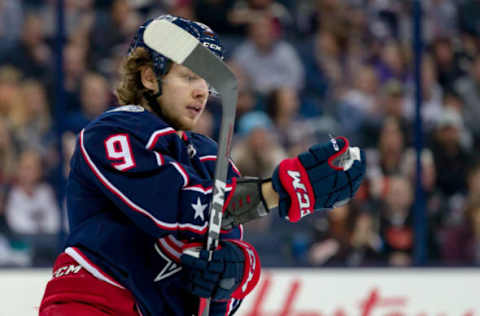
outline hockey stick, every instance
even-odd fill
[[[218,145],[218,150],[214,176],[213,197],[209,207],[210,214],[207,239],[205,249],[209,251],[209,259],[211,259],[212,253],[218,246],[222,219],[222,211],[224,203],[228,165],[229,160],[238,93],[237,88],[237,81],[234,75],[222,60],[215,55],[192,35],[176,25],[165,20],[154,20],[146,28],[144,34],[144,41],[146,45],[169,58],[176,63],[184,65],[203,78],[219,92],[222,103],[222,117]],[[208,315],[210,299],[208,299],[202,315]]]

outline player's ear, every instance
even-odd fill
[[[141,75],[141,81],[144,87],[155,92],[156,92],[158,88],[157,81],[155,74],[152,68],[147,66],[143,67],[142,67],[140,71]]]

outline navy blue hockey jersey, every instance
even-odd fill
[[[196,315],[199,299],[185,292],[181,286],[181,268],[179,260],[183,243],[193,241],[203,241],[208,225],[208,205],[211,198],[213,177],[217,148],[215,141],[196,133],[186,132],[181,139],[176,131],[158,117],[141,107],[128,105],[105,112],[80,132],[76,149],[71,161],[71,170],[67,187],[67,203],[70,232],[66,244],[66,252],[86,269],[97,277],[116,286],[128,289],[133,293],[144,315]],[[228,315],[240,302],[232,299],[228,301],[212,303],[211,310],[215,315]],[[233,192],[234,178],[239,176],[238,170],[230,162],[227,191]],[[222,238],[242,239],[242,227],[237,227],[229,231],[222,231]]]

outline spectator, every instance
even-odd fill
[[[383,196],[383,186],[384,177],[400,173],[401,164],[405,148],[404,134],[398,121],[394,118],[389,117],[385,119],[378,141],[378,147],[367,151],[367,159],[369,163],[367,174],[371,176],[372,193],[374,197],[379,197]]]
[[[443,112],[441,117],[437,121],[434,131],[432,147],[437,177],[437,189],[447,198],[451,198],[455,193],[465,194],[467,187],[466,179],[468,167],[473,157],[469,151],[462,147],[461,140],[462,118],[454,109],[448,109]]]
[[[192,0],[174,0],[176,1],[172,1],[172,2],[168,8],[168,13],[172,15],[188,19],[192,19],[195,18],[194,4]]]
[[[254,110],[256,106],[258,109],[257,99],[251,86],[252,82],[242,67],[233,62],[229,63],[230,68],[234,73],[237,79],[238,85],[238,97],[236,111],[236,117],[237,121],[245,114]],[[236,124],[235,129],[239,128]]]
[[[243,176],[269,177],[278,163],[283,159],[286,158],[286,154],[275,138],[275,135],[272,130],[273,124],[266,114],[259,111],[246,114],[239,120],[239,132],[241,139],[232,148],[232,156]]]
[[[382,47],[381,51],[380,58],[375,64],[379,80],[382,84],[386,82],[391,79],[395,79],[401,82],[406,82],[408,74],[406,55],[405,51],[401,45],[401,44],[394,40],[390,40]]]
[[[476,150],[473,143],[474,139],[471,131],[466,127],[465,123],[465,119],[463,115],[464,103],[461,97],[454,91],[446,91],[443,98],[444,111],[451,111],[459,115],[462,123],[460,125],[460,141],[463,148],[470,150]]]
[[[463,112],[462,115],[465,121],[466,128],[473,134],[475,144],[480,144],[480,126],[478,123],[480,119],[480,107],[477,105],[480,104],[480,92],[478,88],[480,84],[480,54],[474,60],[470,70],[469,75],[458,80],[455,85],[456,90],[464,102]]]
[[[366,211],[359,211],[354,220],[349,242],[349,253],[347,259],[347,265],[352,266],[359,266],[376,265],[381,262],[381,253],[383,245],[382,241],[377,231],[378,229],[372,214]]]
[[[424,3],[425,19],[425,36],[429,42],[430,41],[440,36],[447,36],[453,38],[458,35],[457,20],[457,5],[452,0],[428,0],[423,2]]]
[[[479,253],[480,242],[480,163],[477,161],[470,166],[467,179],[468,191],[465,204],[461,210],[461,214],[456,215],[461,218],[456,223],[452,225],[450,220],[440,233],[442,238],[442,249],[443,259],[449,264],[459,264],[476,265],[480,264],[480,251]],[[462,248],[457,246],[462,244]]]
[[[87,73],[83,78],[81,84],[80,98],[81,102],[81,111],[73,112],[68,118],[66,124],[66,128],[74,133],[78,133],[88,122],[102,113],[107,109],[111,95],[107,81],[103,76],[95,73]]]
[[[381,94],[380,107],[383,117],[393,117],[400,121],[401,126],[407,126],[405,119],[404,110],[404,106],[406,94],[406,88],[404,84],[397,80],[393,79],[386,82],[382,87]]]
[[[471,201],[466,207],[466,216],[462,224],[452,227],[448,227],[443,233],[443,239],[442,252],[444,263],[456,265],[480,265],[480,201],[477,199]]]
[[[333,265],[362,266],[382,264],[381,259],[382,242],[378,233],[378,221],[368,209],[366,202],[360,197],[362,189],[360,189],[353,202],[326,212],[321,216],[314,217],[310,222],[310,228],[313,228],[312,242],[308,254],[308,259],[311,265]]]
[[[350,6],[344,1],[329,1],[319,0],[313,2],[315,4],[306,9],[304,8],[298,18],[299,30],[306,35],[312,35],[318,31],[322,32],[325,31],[332,32],[342,37],[348,36],[349,26],[350,10],[349,12]]]
[[[20,86],[21,78],[22,74],[15,68],[11,66],[0,66],[0,116],[5,118],[10,127],[14,128],[20,124],[19,122],[21,115],[19,115],[24,109],[24,105],[22,93]]]
[[[346,91],[344,95],[340,98],[338,108],[338,118],[348,137],[352,143],[358,144],[361,138],[358,132],[360,129],[366,125],[370,125],[370,122],[378,120],[378,116],[382,113],[379,111],[378,92],[379,87],[377,78],[373,67],[365,65],[359,68],[354,75],[354,84],[353,88]]]
[[[454,46],[453,39],[446,37],[438,37],[432,44],[432,56],[435,62],[437,70],[437,80],[444,90],[452,90],[456,81],[461,77],[465,75],[465,71],[464,66],[460,63],[465,62],[465,56],[463,56],[462,52],[456,52]]]
[[[379,138],[381,128],[385,118],[393,118],[398,122],[401,129],[404,133],[405,139],[405,144],[411,144],[412,132],[413,131],[411,122],[407,120],[404,114],[404,108],[406,93],[404,84],[394,79],[387,82],[380,88],[376,107],[378,111],[366,122],[358,134],[361,139],[360,143],[367,147],[372,147],[376,145],[375,141]]]
[[[64,11],[65,31],[67,38],[77,43],[88,40],[88,36],[94,21],[95,12],[93,7],[95,0],[66,0],[64,6]],[[57,11],[57,2],[53,0],[47,0],[45,4],[41,8],[41,15],[44,26],[46,36],[51,39],[56,36],[57,28],[57,21],[56,17]]]
[[[244,27],[254,22],[263,16],[266,16],[270,18],[273,24],[275,35],[279,35],[291,26],[293,22],[291,15],[284,5],[274,0],[235,0],[235,3],[231,11],[229,12],[228,19],[231,24],[237,27]]]
[[[437,76],[437,70],[433,61],[429,56],[425,56],[422,65],[422,78],[421,82],[422,86],[422,100],[421,113],[425,128],[428,132],[432,129],[435,121],[440,117],[443,110],[443,90],[436,80]],[[412,88],[408,90],[413,92],[407,97],[405,105],[405,115],[410,121],[414,121],[415,109],[415,99]],[[409,82],[409,85],[413,86],[413,82]]]
[[[16,127],[15,132],[15,139],[20,148],[34,148],[46,155],[48,148],[52,149],[53,139],[53,135],[52,124],[50,114],[50,106],[49,106],[45,89],[40,82],[33,80],[27,80],[22,83],[22,88],[24,104],[23,108],[19,112],[19,123]]]
[[[15,168],[16,156],[15,147],[13,146],[13,142],[11,134],[6,122],[4,119],[0,119],[0,231],[3,231],[5,227],[4,222],[2,219],[4,215],[5,211],[6,196],[10,186],[12,183]]]
[[[351,225],[350,221],[352,217],[350,205],[345,205],[334,209],[336,210],[327,213],[326,216],[316,218],[313,225],[314,231],[314,240],[308,252],[308,257],[311,264],[316,266],[325,265],[345,265],[349,250],[351,229]]]
[[[480,198],[480,161],[477,161],[471,165],[469,169],[467,180],[468,188],[467,199],[471,204],[475,202],[476,200]]]
[[[391,176],[388,180],[388,189],[380,211],[381,219],[381,223],[380,227],[381,235],[384,245],[384,254],[389,265],[396,266],[408,266],[412,264],[413,246],[414,238],[412,216],[411,210],[413,203],[413,196],[412,187],[408,180],[404,177],[398,176]]]
[[[303,94],[322,100],[327,96],[328,89],[335,86],[337,75],[340,71],[341,67],[339,63],[339,50],[334,39],[328,36],[331,34],[322,33],[318,33],[299,45],[299,51],[305,72],[305,84]]]
[[[344,61],[344,52],[340,44],[340,41],[333,32],[326,30],[322,30],[315,34],[312,39],[303,45],[301,50],[303,62],[307,76],[306,77],[306,83],[307,93],[312,93],[318,97],[323,98],[327,96],[334,99],[339,93],[344,84],[347,71]]]
[[[26,150],[21,153],[18,162],[16,182],[13,186],[7,198],[6,211],[6,217],[9,227],[14,234],[33,234],[44,233],[53,234],[58,232],[60,224],[59,217],[59,210],[53,190],[47,183],[43,182],[42,175],[43,162],[39,153],[32,150]]]
[[[430,149],[424,148],[421,154],[421,162],[422,168],[421,181],[424,192],[428,196],[434,192],[436,188],[436,170],[433,155]],[[409,179],[411,186],[414,187],[416,178],[416,151],[412,148],[408,148],[405,152],[401,164],[401,174]]]
[[[49,75],[50,63],[52,59],[52,54],[50,49],[46,42],[42,20],[36,13],[28,13],[25,18],[22,30],[20,41],[10,50],[8,52],[0,62],[0,64],[8,64],[12,65],[18,69],[27,77],[31,77],[42,80],[47,80]]]
[[[305,124],[305,119],[303,119],[299,116],[300,102],[297,92],[293,89],[288,87],[281,87],[276,89],[275,89],[268,95],[267,100],[266,110],[275,127],[275,131],[283,147],[287,152],[289,156],[294,156],[306,150],[311,145],[314,143],[312,132],[309,128],[308,124]]]
[[[94,69],[98,69],[104,73],[114,73],[110,59],[116,49],[120,46],[126,50],[129,40],[134,34],[138,25],[140,24],[140,18],[135,10],[131,10],[130,1],[126,0],[113,0],[111,4],[110,10],[106,12],[99,10],[97,13],[93,27],[90,34],[90,46],[96,48],[88,51],[90,53],[89,60]]]
[[[265,94],[281,86],[285,86],[297,89],[303,87],[304,71],[299,58],[294,48],[288,43],[279,39],[274,32],[272,20],[266,16],[262,16],[254,21],[249,25],[249,34],[247,40],[236,49],[233,56],[233,61],[237,64],[244,68],[248,76],[252,81],[251,86],[260,93]]]
[[[70,42],[64,48],[63,60],[64,66],[64,79],[63,83],[65,90],[65,110],[68,112],[72,112],[79,111],[81,107],[80,92],[81,81],[87,70],[87,48],[76,43]],[[50,87],[50,94],[54,94],[54,87]]]
[[[0,57],[2,57],[4,53],[10,49],[15,46],[20,37],[21,31],[21,26],[23,22],[23,11],[21,6],[21,2],[14,0],[4,0],[0,2]]]

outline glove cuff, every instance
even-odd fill
[[[279,203],[278,207],[279,215],[282,218],[288,218],[288,212],[291,202],[290,197],[287,192],[283,187],[280,180],[278,173],[279,173],[279,167],[278,165],[275,169],[271,179],[272,183],[272,187],[274,191],[278,193],[279,197]]]
[[[244,267],[243,276],[241,282],[233,293],[231,297],[238,299],[243,299],[247,295],[254,289],[258,282],[260,277],[261,271],[261,266],[259,257],[255,249],[250,244],[243,241],[237,240],[227,240],[240,248],[243,253],[245,259],[244,263]]]
[[[314,210],[315,201],[314,192],[309,179],[307,172],[298,158],[284,159],[276,169],[272,178],[273,187],[280,195],[279,207],[281,216],[288,211],[288,220],[291,222],[297,222],[303,217],[313,212]],[[288,195],[288,199],[284,198]]]
[[[338,171],[342,171],[345,170],[344,161],[342,161],[342,155],[346,153],[349,148],[349,143],[348,139],[342,136],[338,136],[340,137],[333,138],[330,140],[335,149],[339,149],[338,150],[335,154],[331,155],[328,159],[328,165],[333,169]],[[338,144],[337,139],[342,140],[344,145],[341,148],[338,148]]]

